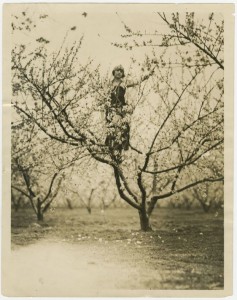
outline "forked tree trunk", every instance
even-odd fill
[[[139,212],[140,222],[141,230],[144,231],[152,231],[152,228],[150,224],[150,220],[148,214],[147,215],[146,211],[140,210]]]

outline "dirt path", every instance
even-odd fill
[[[140,228],[133,210],[125,209],[111,209],[106,212],[106,218],[102,219],[100,211],[93,211],[93,215],[89,217],[86,211],[80,209],[68,210],[57,210],[47,217],[47,221],[40,226],[34,222],[34,214],[27,220],[28,212],[21,210],[13,217],[12,230],[12,238],[11,271],[8,259],[4,261],[10,277],[8,281],[12,283],[11,294],[5,294],[9,296],[112,296],[116,295],[125,296],[163,296],[164,290],[208,290],[223,289],[224,284],[223,233],[223,215],[205,214],[201,211],[173,210],[158,210],[153,219],[153,232],[145,233],[135,229]],[[146,290],[143,294],[142,290]]]
[[[136,258],[136,254],[139,257],[138,253],[130,250],[126,245],[119,243],[111,243],[106,245],[98,241],[94,241],[75,244],[43,240],[31,246],[17,248],[12,251],[11,263],[13,272],[11,272],[11,281],[14,288],[14,295],[21,296],[81,296],[85,295],[94,296],[104,294],[113,295],[113,290],[138,289],[145,288],[146,282],[141,282],[141,278],[148,279],[152,274],[150,269],[146,275],[143,266]],[[154,275],[158,281],[158,275],[156,271]],[[133,257],[130,262],[129,257]]]

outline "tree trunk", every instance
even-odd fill
[[[201,203],[203,209],[205,213],[208,213],[211,207],[211,205],[209,205],[203,202],[204,203]]]
[[[150,202],[149,203],[147,211],[148,216],[150,217],[156,205],[157,201],[158,200],[156,200],[152,197]]]
[[[70,200],[68,199],[66,199],[67,205],[70,210],[74,209],[73,208],[73,207]]]
[[[42,204],[39,198],[37,200],[37,220],[39,221],[43,221],[43,215],[42,208]]]
[[[142,211],[139,211],[140,222],[141,230],[144,231],[152,231],[152,227],[151,227],[148,214],[147,215],[146,211],[140,210]]]
[[[19,212],[18,211],[20,207],[20,201],[18,200],[17,202],[15,201],[14,200],[13,205],[15,212]]]
[[[11,194],[11,198],[12,202],[15,212],[17,212],[19,210],[21,202],[22,197],[19,197],[17,201],[16,198],[13,194]]]
[[[43,221],[43,214],[40,209],[38,212],[37,210],[37,220],[39,221]]]

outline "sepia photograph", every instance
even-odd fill
[[[69,297],[162,296],[215,297],[230,296],[232,292],[233,120],[233,85],[234,6],[230,4],[182,4],[175,6],[171,4],[96,4],[16,3],[3,5],[3,192],[2,291],[4,296],[16,297]]]

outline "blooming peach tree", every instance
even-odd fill
[[[92,67],[91,61],[81,63],[80,54],[81,40],[70,47],[63,46],[56,52],[48,52],[45,42],[30,53],[24,45],[14,48],[12,52],[12,81],[14,92],[12,103],[17,113],[36,126],[48,140],[55,141],[69,147],[75,147],[98,162],[105,165],[107,169],[113,176],[113,181],[121,198],[138,212],[142,231],[151,231],[150,217],[157,202],[161,199],[166,199],[194,186],[207,182],[223,181],[223,165],[221,164],[219,173],[213,172],[209,165],[218,163],[213,157],[223,157],[223,112],[224,108],[223,95],[223,71],[224,67],[222,38],[223,34],[222,27],[215,27],[215,33],[210,32],[211,25],[215,23],[213,14],[208,18],[210,25],[202,28],[194,14],[186,15],[182,28],[178,14],[171,15],[171,22],[164,14],[159,14],[170,30],[170,34],[165,34],[157,47],[150,42],[155,47],[146,57],[143,63],[131,59],[130,75],[137,73],[138,80],[126,90],[126,100],[127,104],[124,108],[125,120],[130,126],[129,150],[117,152],[106,145],[106,137],[111,133],[119,144],[121,142],[120,129],[124,121],[118,119],[114,128],[108,127],[105,121],[106,110],[110,103],[110,74],[101,75],[100,68]],[[125,25],[126,34],[125,38],[146,38],[146,34],[134,32]],[[135,47],[142,46],[136,40]]]

